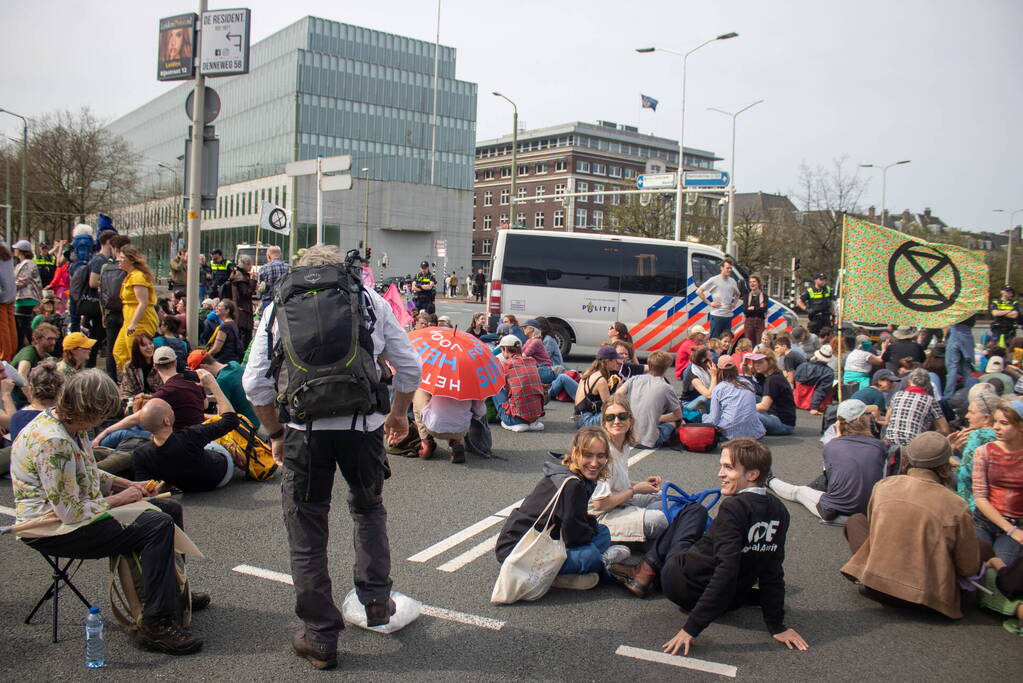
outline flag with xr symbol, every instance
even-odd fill
[[[927,242],[906,234],[846,216],[844,220],[844,243],[845,271],[842,290],[843,319],[852,321],[938,328],[961,321],[986,307],[988,292],[988,269],[982,254],[958,246]]]

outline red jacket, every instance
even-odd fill
[[[681,380],[684,372],[690,361],[690,356],[693,348],[699,345],[693,338],[687,338],[682,342],[678,348],[675,360],[675,369],[676,379]]]

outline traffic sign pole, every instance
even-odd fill
[[[203,138],[205,101],[205,79],[200,69],[196,69],[192,114],[192,132],[190,161],[189,194],[187,252],[186,303],[186,328],[188,341],[194,349],[198,347],[199,319],[198,321],[200,269],[199,264],[201,221]],[[203,38],[203,31],[200,23],[193,55],[201,54],[200,49]],[[200,18],[207,9],[207,0],[199,0],[198,5]]]

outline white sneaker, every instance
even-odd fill
[[[544,426],[542,422],[538,421],[526,425],[528,426],[528,431],[532,431],[537,432],[544,430]]]
[[[524,432],[529,430],[529,425],[525,424],[508,425],[502,421],[501,426],[505,429],[514,432]]]
[[[605,566],[609,566],[615,564],[621,564],[630,558],[631,552],[629,548],[623,545],[612,545],[602,554],[602,561]]]

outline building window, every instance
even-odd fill
[[[594,210],[592,213],[593,228],[600,230],[604,228],[604,212],[601,210]]]
[[[575,215],[575,228],[585,228],[587,219],[587,209],[577,209]]]
[[[576,161],[576,171],[583,173],[590,173],[590,163],[585,161]]]
[[[475,192],[473,195],[473,207],[476,207],[477,205],[477,195]]]
[[[505,188],[500,191],[500,205],[508,205],[510,192],[509,189]]]
[[[542,185],[538,185],[535,190],[535,201],[540,202],[545,201],[546,186]]]
[[[483,230],[488,231],[492,230],[492,217],[489,215],[485,215],[483,219]]]
[[[484,191],[483,204],[485,206],[492,206],[493,195],[492,191]]]
[[[500,214],[499,221],[499,228],[508,228],[508,214]]]
[[[484,179],[489,180],[494,178],[494,171],[492,170],[486,170],[484,173]]]
[[[593,202],[600,204],[604,203],[604,194],[598,194],[593,196]],[[593,186],[593,192],[602,192],[604,189],[604,185],[596,183]]]
[[[534,214],[534,228],[540,229],[544,227],[545,214],[541,211],[539,211]]]
[[[636,178],[637,174],[636,169],[630,168],[624,168],[624,177],[627,179],[631,179]]]
[[[474,240],[472,243],[472,255],[475,255],[476,253],[476,243]]]
[[[482,255],[489,255],[491,252],[491,247],[492,241],[489,239],[483,239],[482,242],[482,252],[481,250]]]
[[[518,165],[518,176],[525,176],[529,174],[529,165]]]
[[[618,194],[610,194],[610,201],[611,205],[616,206],[620,205],[621,201],[622,195]],[[621,188],[615,186],[614,190],[620,190]]]
[[[537,164],[536,167],[536,172],[539,173],[546,173],[547,171],[547,164]]]
[[[501,169],[501,178],[509,178],[511,175],[511,168],[509,167],[505,167]]]
[[[608,172],[609,176],[616,178],[622,177],[622,168],[615,166],[608,166]]]
[[[560,160],[555,162],[554,167],[554,171],[557,172],[565,171],[567,168],[567,164],[564,160]]]
[[[520,199],[525,199],[526,197],[526,193],[527,191],[525,187],[518,187],[517,190],[517,198]]]
[[[581,181],[576,181],[575,186],[577,192],[589,192],[589,183]],[[582,202],[588,202],[588,196],[581,196],[577,197],[577,201]]]
[[[553,212],[553,227],[558,228],[564,228],[564,220],[565,214],[564,210],[559,209]]]
[[[594,163],[592,170],[593,174],[598,175],[606,175],[606,168],[604,164]]]
[[[515,227],[524,227],[526,219],[526,212],[518,212],[516,215],[516,220]]]
[[[472,229],[474,233],[477,229],[477,220],[475,216],[474,216],[472,220]]]

